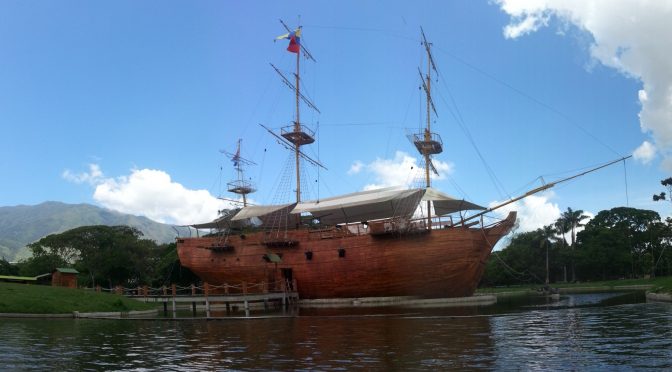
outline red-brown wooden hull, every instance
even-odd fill
[[[229,251],[220,251],[211,248],[222,245],[221,238],[178,238],[178,253],[182,265],[189,268],[205,282],[217,285],[225,283],[230,284],[270,282],[280,280],[289,275],[296,280],[299,296],[303,299],[376,297],[387,296],[418,296],[431,298],[460,297],[472,295],[482,276],[492,248],[502,236],[509,232],[515,221],[515,212],[505,220],[489,228],[481,229],[458,227],[436,229],[413,234],[382,236],[348,234],[336,229],[328,231],[292,230],[286,232],[286,239],[299,242],[293,246],[281,247],[272,247],[265,244],[269,237],[261,231],[246,236],[232,235],[228,237],[226,244],[231,247]],[[264,255],[274,253],[281,256],[282,262],[274,263],[264,259]],[[312,252],[311,260],[307,258],[306,252]]]

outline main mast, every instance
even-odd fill
[[[431,71],[434,70],[438,75],[431,53],[431,43],[428,42],[421,27],[422,40],[422,44],[425,48],[427,55],[427,72],[425,76],[419,71],[424,90],[426,94],[426,126],[423,132],[419,133],[413,135],[413,141],[420,154],[424,157],[425,169],[425,178],[426,188],[431,187],[431,183],[430,170],[439,175],[432,162],[431,155],[442,153],[442,142],[440,136],[436,133],[431,133],[431,110],[438,116],[431,97]],[[428,226],[431,230],[431,202],[427,200],[427,220]]]
[[[301,174],[300,169],[301,157],[314,164],[322,166],[319,162],[314,161],[301,152],[300,147],[314,142],[314,132],[300,123],[300,100],[319,113],[319,111],[313,103],[300,92],[300,61],[301,51],[309,59],[314,60],[308,51],[302,46],[300,41],[302,30],[301,26],[292,31],[281,21],[288,33],[277,37],[276,40],[281,39],[289,39],[290,41],[287,51],[296,54],[296,70],[293,83],[282,74],[278,68],[271,64],[277,73],[282,77],[283,81],[295,94],[295,121],[292,125],[281,128],[280,136],[285,139],[292,149],[295,155],[296,183],[296,201],[298,204],[301,200]]]

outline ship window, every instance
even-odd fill
[[[268,253],[262,256],[262,258],[267,262],[279,263],[282,262],[281,258],[276,254],[272,253]]]
[[[340,248],[339,250],[338,248],[338,254],[339,258],[343,258],[345,257],[345,253],[346,253],[344,248]]]

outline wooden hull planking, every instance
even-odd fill
[[[257,232],[247,235],[232,235],[227,238],[225,247],[220,237],[179,238],[177,245],[181,264],[194,272],[205,282],[217,285],[221,284],[238,285],[242,283],[276,283],[286,279],[295,279],[299,296],[304,299],[403,296],[417,296],[429,298],[463,297],[472,295],[482,276],[492,249],[499,239],[510,231],[515,221],[515,211],[503,221],[490,227],[482,228],[450,227],[403,235],[377,236],[369,234],[353,234],[343,229],[317,230],[288,230],[283,241],[299,242],[284,246],[267,244],[269,237],[267,232]],[[281,262],[275,263],[263,257],[269,254],[281,256]]]

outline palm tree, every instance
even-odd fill
[[[567,242],[565,238],[565,234],[571,230],[566,220],[561,216],[556,221],[554,224],[556,232],[559,236],[555,239],[561,243],[561,249],[565,249]],[[564,278],[564,282],[567,282],[567,269],[566,264],[563,267]]]
[[[540,244],[543,249],[544,245],[546,249],[546,274],[545,283],[547,287],[549,283],[549,246],[551,245],[552,241],[556,239],[557,230],[554,225],[546,225],[540,229],[542,239]]]
[[[585,225],[581,222],[585,219],[589,218],[588,216],[583,214],[585,212],[582,210],[577,210],[575,211],[568,207],[566,212],[562,212],[561,218],[566,222],[567,226],[571,232],[571,244],[572,252],[573,254],[576,240],[576,228],[583,226]],[[574,255],[572,254],[572,262],[571,266],[572,276],[572,281],[576,281],[574,262]]]

